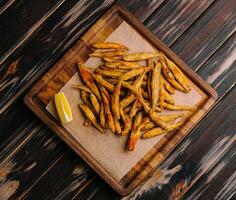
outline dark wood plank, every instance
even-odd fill
[[[68,150],[59,158],[54,162],[53,166],[49,170],[44,176],[45,178],[41,180],[37,183],[37,187],[33,187],[28,195],[23,197],[25,199],[32,199],[37,200],[42,199],[46,200],[57,199],[71,199],[77,192],[82,190],[88,184],[93,181],[95,174],[78,156],[69,150]],[[67,163],[66,168],[64,163]],[[54,192],[49,192],[49,187],[51,191]]]
[[[186,31],[181,35],[171,47],[171,49],[177,53],[192,69],[197,70],[231,35],[235,32],[236,22],[236,1],[232,0],[218,0],[208,8],[204,14]]]
[[[16,146],[10,153],[1,158],[0,165],[1,177],[0,192],[0,196],[6,195],[5,193],[9,192],[10,194],[8,199],[17,199],[25,193],[34,184],[38,177],[45,173],[45,166],[52,166],[54,162],[67,148],[50,130],[41,124],[35,126],[25,134],[27,135],[27,138]],[[14,190],[11,194],[10,190],[12,186]],[[15,187],[10,184],[8,183],[14,183]],[[61,145],[57,144],[61,142]]]
[[[165,0],[150,0],[146,1],[140,0],[128,0],[130,1],[124,0],[118,0],[117,2],[126,8],[131,12],[142,22],[144,22],[154,11],[160,7]]]
[[[236,140],[235,138],[234,146],[228,150],[223,157],[212,169],[207,171],[190,189],[183,197],[183,199],[197,199],[201,200],[216,199],[222,200],[227,199],[233,199],[233,196],[236,195],[236,186],[235,182],[236,178],[236,153],[235,155],[236,149]]]
[[[164,2],[161,7],[152,14],[145,22],[145,26],[149,28],[149,30],[153,32],[156,36],[165,42],[169,46],[186,30],[187,30],[192,23],[215,1],[213,0],[204,1],[194,0],[190,1],[180,0],[170,0]]]
[[[236,33],[234,33],[220,48],[217,52],[215,52],[213,56],[198,70],[198,74],[203,78],[217,90],[219,97],[222,97],[230,88],[235,83],[236,71]]]
[[[4,5],[8,7],[8,9],[5,8],[5,12],[0,15],[0,21],[1,27],[0,25],[1,33],[0,38],[1,42],[0,55],[0,65],[18,48],[24,45],[28,40],[42,25],[52,14],[52,13],[56,11],[65,0],[56,1],[58,0],[48,1],[43,1],[39,4],[37,0],[25,0],[23,1],[14,1],[13,3],[9,2]]]

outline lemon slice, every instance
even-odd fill
[[[70,106],[66,97],[64,93],[62,92],[55,94],[55,104],[57,111],[57,112],[62,123],[65,124],[71,122],[73,120],[72,113],[70,107]]]

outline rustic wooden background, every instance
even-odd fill
[[[0,0],[0,7],[0,200],[12,199],[25,199],[30,200],[45,199],[120,199],[121,197],[115,192],[53,133],[29,111],[23,102],[23,96],[30,88],[56,61],[85,30],[107,9],[116,2],[120,3],[138,17],[144,25],[163,41],[187,63],[197,73],[217,90],[219,98],[214,108],[205,118],[162,164],[154,175],[141,187],[124,199],[154,200],[177,199],[197,199],[202,200],[215,199],[219,200],[236,199],[236,89],[235,85],[236,75],[236,0],[117,0],[15,0]]]

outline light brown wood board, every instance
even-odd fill
[[[116,5],[111,8],[88,30],[44,76],[39,81],[27,94],[25,98],[25,102],[32,111],[79,155],[102,177],[118,192],[123,195],[127,195],[138,185],[147,179],[164,159],[174,148],[193,128],[206,114],[214,104],[217,98],[217,93],[204,81],[196,74],[165,45],[150,32],[130,13],[119,5]],[[87,147],[80,143],[80,140],[73,136],[67,127],[61,125],[58,121],[48,110],[47,105],[51,103],[55,94],[65,87],[77,73],[77,69],[76,62],[86,63],[89,58],[89,54],[95,50],[91,46],[92,43],[106,40],[120,27],[125,24],[134,30],[137,34],[154,49],[162,50],[167,56],[179,66],[191,82],[192,86],[202,99],[197,104],[197,109],[191,115],[181,128],[176,132],[170,132],[159,139],[152,147],[142,154],[143,156],[136,162],[132,166],[128,166],[129,170],[124,175],[120,174],[113,174],[114,171],[110,170],[113,164],[111,159],[110,166],[106,166],[96,158]],[[129,153],[124,151],[122,154],[123,158]]]

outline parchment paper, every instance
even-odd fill
[[[70,123],[64,126],[73,137],[102,165],[111,176],[117,180],[119,180],[142,158],[164,135],[148,139],[143,139],[139,140],[134,151],[132,152],[125,150],[125,145],[127,141],[127,137],[119,137],[108,131],[104,134],[99,133],[95,128],[83,126],[84,116],[78,108],[78,103],[81,102],[78,90],[72,88],[72,85],[82,83],[76,73],[61,90],[67,97],[72,110],[74,120]],[[153,52],[154,50],[149,43],[144,40],[133,28],[124,21],[107,39],[106,41],[110,41],[122,43],[130,48],[130,52]],[[202,97],[193,88],[190,93],[186,94],[176,91],[174,98],[177,104],[180,104],[192,106],[198,103]],[[86,66],[95,67],[100,64],[100,59],[94,58],[89,58],[85,64]],[[47,105],[46,109],[54,116],[56,117],[52,102]]]

